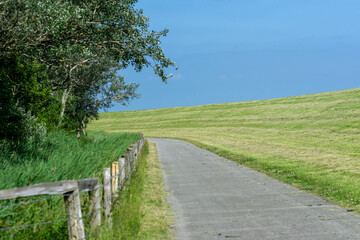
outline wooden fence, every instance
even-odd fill
[[[80,202],[80,192],[89,192],[90,213],[91,219],[91,228],[94,229],[100,226],[102,218],[101,210],[103,209],[103,218],[106,223],[111,224],[112,220],[111,215],[112,199],[118,196],[118,191],[125,191],[125,184],[136,167],[136,159],[144,144],[144,136],[141,139],[133,144],[127,149],[127,153],[116,162],[111,163],[111,168],[103,168],[103,174],[102,185],[99,185],[99,178],[91,178],[80,180],[72,180],[56,182],[45,183],[0,191],[0,200],[7,200],[32,196],[62,194],[64,198],[67,218],[61,220],[67,220],[68,226],[68,231],[69,239],[74,240],[86,239],[85,231],[83,221],[84,216],[82,213]],[[28,227],[25,225],[21,226],[17,226],[0,229],[1,230],[23,227]],[[103,189],[102,199],[100,199],[100,189]],[[30,224],[32,226],[37,224]]]

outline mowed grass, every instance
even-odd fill
[[[155,143],[149,141],[149,154],[147,159],[146,166],[144,185],[142,196],[142,203],[140,209],[141,217],[141,226],[137,240],[138,239],[157,240],[174,239],[173,226],[173,215],[169,203],[166,199],[168,195],[164,185],[162,170],[159,163],[157,149]]]
[[[266,173],[271,176],[321,196],[350,209],[360,212],[360,88],[348,90],[268,100],[218,104],[127,112],[116,112],[102,113],[99,120],[92,123],[88,128],[113,132],[142,132],[148,137],[161,137],[182,139],[214,152],[218,154]]]

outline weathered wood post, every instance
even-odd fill
[[[139,145],[139,141],[138,141],[134,143],[134,154],[136,160],[137,155],[138,157]]]
[[[75,191],[69,192],[64,195],[65,206],[66,208],[66,212],[68,220],[68,229],[69,239],[72,240],[85,239],[85,235],[84,226],[82,218],[81,206],[80,202],[79,191],[77,188]]]
[[[135,171],[136,167],[136,161],[137,155],[136,148],[136,144],[134,144],[132,148],[133,162],[133,168]]]
[[[126,169],[125,163],[125,159],[123,158],[119,158],[119,166],[120,172],[119,181],[119,185],[123,191],[124,189],[125,191],[125,183],[124,185],[125,181],[126,174],[125,167]]]
[[[101,226],[101,216],[100,211],[101,207],[100,198],[100,192],[98,188],[97,189],[90,191],[89,192],[90,205],[91,217],[91,227],[92,229],[96,229],[97,227]]]
[[[128,153],[128,151],[126,154],[121,157],[124,158],[125,164],[125,181],[129,181],[131,179],[128,179],[131,173],[130,162],[130,157]]]
[[[132,148],[133,162],[133,170],[137,169],[136,168],[136,159],[137,155],[136,150],[136,144],[134,144]]]
[[[112,221],[111,216],[111,204],[112,206],[111,199],[111,183],[110,178],[111,180],[110,173],[110,168],[104,168],[103,173],[103,184],[105,184],[104,188],[103,189],[103,194],[104,212],[104,216],[105,222],[106,222],[111,226]]]
[[[118,182],[119,176],[117,175],[119,172],[119,162],[112,162],[111,170],[112,172],[112,185],[111,183],[112,189],[112,194],[116,193],[118,189]]]
[[[129,162],[130,172],[134,171],[133,170],[133,155],[132,148],[128,148],[127,151],[128,151],[127,153]]]
[[[7,200],[20,198],[33,196],[44,195],[63,194],[65,203],[68,227],[68,231],[69,239],[74,240],[85,239],[85,234],[79,193],[82,191],[89,191],[93,190],[98,183],[98,178],[88,178],[81,180],[71,180],[55,182],[42,183],[29,186],[10,189],[0,190],[0,200]],[[99,194],[94,193],[95,196],[98,196]],[[98,209],[100,210],[100,205],[98,205]]]

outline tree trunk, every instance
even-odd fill
[[[77,138],[80,138],[82,130],[83,125],[81,124],[83,123],[81,119],[80,118],[79,116],[78,119],[78,124],[79,124],[77,128]]]
[[[64,115],[66,108],[66,104],[71,91],[71,85],[69,88],[65,89],[62,95],[61,105],[61,109],[60,118],[58,126],[61,126]]]
[[[84,136],[86,136],[86,125],[83,121],[82,123],[82,131]]]
[[[86,134],[86,127],[85,123],[81,120],[80,119],[79,125],[77,129],[77,138],[81,138],[80,137],[82,133],[85,138]]]

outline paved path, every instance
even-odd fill
[[[164,139],[149,139],[157,144],[161,165],[164,170],[165,182],[170,194],[170,201],[175,214],[175,221],[176,235],[178,240],[195,239],[202,239],[206,240],[215,239],[258,239],[311,240],[322,239],[326,240],[339,239],[360,239],[360,216],[332,204],[326,201],[270,178],[265,175],[184,142],[176,140]]]

